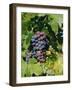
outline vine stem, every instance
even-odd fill
[[[45,69],[44,71],[45,67],[44,69],[44,63],[40,63],[41,69],[42,67],[42,72],[45,73]]]

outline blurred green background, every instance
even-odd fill
[[[49,76],[62,75],[63,73],[63,54],[62,50],[63,40],[62,33],[63,35],[63,15],[61,14],[49,14],[29,13],[22,12],[21,15],[21,27],[22,25],[21,30],[22,30],[21,33],[21,77],[25,77],[38,76]],[[25,59],[26,55],[26,53],[30,44],[31,39],[34,34],[34,30],[42,31],[46,33],[47,36],[48,34],[49,40],[49,47],[47,51],[46,52],[47,57],[46,58],[46,62],[44,63],[36,62],[38,61],[34,58],[30,58],[29,63],[27,64]],[[51,46],[53,47],[50,47]]]

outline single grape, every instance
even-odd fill
[[[46,42],[44,40],[40,42],[42,45],[46,45]]]
[[[40,45],[37,43],[34,45],[37,47]]]
[[[41,53],[41,51],[37,51],[37,54],[40,55]]]
[[[44,59],[44,56],[42,55],[41,54],[40,59]]]
[[[34,47],[36,43],[34,42],[32,44]]]
[[[40,32],[38,32],[40,31],[36,32],[36,35],[39,39],[40,35]]]
[[[45,33],[43,32],[41,32],[40,35],[45,35]]]
[[[40,31],[38,31],[37,30],[36,35],[40,34]]]
[[[46,46],[42,45],[41,46],[39,49],[42,50],[46,48],[44,47]]]
[[[38,39],[40,40],[44,40],[45,38],[45,36],[42,36]]]
[[[38,39],[37,40],[36,38],[35,43],[38,43]]]

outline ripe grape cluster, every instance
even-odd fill
[[[33,37],[32,35],[31,43],[32,47],[31,54],[32,52],[32,57],[38,58],[36,59],[40,62],[44,62],[45,60],[45,53],[48,46],[48,38],[47,40],[46,36],[44,32],[37,31],[34,35]]]

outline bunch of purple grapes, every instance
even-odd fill
[[[32,35],[31,43],[32,47],[31,54],[32,52],[32,57],[38,58],[36,59],[40,62],[44,62],[45,60],[45,52],[48,46],[48,39],[46,38],[46,34],[43,32],[37,31],[33,37]]]

